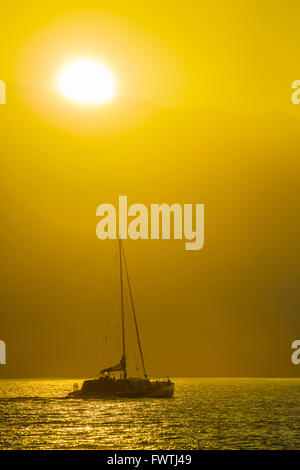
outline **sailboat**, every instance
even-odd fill
[[[68,398],[116,398],[120,397],[137,398],[145,397],[154,398],[171,397],[174,393],[174,384],[169,378],[159,379],[150,379],[146,372],[136,315],[132,292],[128,274],[124,250],[121,239],[119,237],[119,258],[120,280],[120,303],[122,331],[121,358],[119,362],[115,365],[102,369],[98,378],[84,381],[80,390],[76,384],[74,384],[74,390],[68,394]],[[126,337],[124,306],[124,283],[123,270],[125,270],[130,300],[132,311],[136,337],[143,371],[143,377],[128,377],[127,364]],[[117,378],[113,374],[117,371],[119,375]]]

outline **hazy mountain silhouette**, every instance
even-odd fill
[[[202,251],[190,253],[184,251],[184,241],[126,241],[126,248],[139,316],[148,369],[154,374],[180,376],[271,376],[297,375],[297,369],[290,364],[290,345],[300,328],[298,309],[300,299],[299,212],[299,120],[282,113],[272,112],[250,116],[198,108],[173,111],[122,97],[106,107],[84,108],[66,101],[57,95],[30,87],[7,84],[7,105],[0,105],[1,145],[1,245],[2,249],[1,286],[1,336],[8,344],[9,363],[0,372],[8,376],[65,376],[74,374],[73,367],[82,356],[82,336],[92,327],[96,339],[98,320],[98,299],[105,293],[104,280],[113,252],[113,242],[100,242],[95,235],[97,205],[103,202],[117,204],[118,195],[127,195],[129,203],[205,203],[205,245]],[[94,374],[90,352],[80,373],[85,376]]]

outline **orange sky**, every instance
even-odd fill
[[[146,362],[150,375],[197,376],[298,376],[298,370],[290,361],[292,341],[299,336],[299,162],[299,108],[291,103],[291,82],[300,78],[296,57],[299,40],[299,5],[295,2],[226,2],[151,2],[151,8],[135,2],[112,2],[103,10],[95,3],[74,1],[41,6],[32,1],[14,8],[6,1],[4,5],[5,22],[0,32],[1,44],[0,78],[7,81],[7,105],[0,107],[1,143],[1,311],[0,338],[7,342],[7,365],[0,368],[0,377],[95,375],[102,364],[97,362],[96,344],[102,332],[98,306],[105,293],[105,279],[115,250],[113,241],[102,242],[96,238],[96,207],[103,202],[117,204],[118,195],[127,195],[130,203],[205,203],[205,246],[200,252],[185,252],[184,241],[128,241],[125,246],[134,292]],[[54,84],[60,67],[79,54],[98,58],[110,68],[118,82],[120,96],[109,106],[90,110],[65,101],[56,91]],[[85,348],[89,334],[92,342]]]
[[[298,50],[299,18],[299,2],[291,1],[284,3],[270,0],[245,2],[232,1],[188,2],[153,1],[149,4],[133,1],[113,1],[104,7],[99,7],[99,2],[87,1],[83,9],[82,2],[54,2],[42,6],[30,1],[16,7],[8,2],[3,2],[2,9],[5,21],[1,28],[0,36],[2,45],[0,72],[7,80],[14,80],[51,88],[59,68],[71,57],[84,54],[95,55],[110,66],[118,78],[122,95],[133,97],[172,107],[193,106],[206,106],[243,112],[270,109],[297,111],[289,104],[291,82],[299,77]]]

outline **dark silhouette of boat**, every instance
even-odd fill
[[[147,376],[141,344],[133,299],[127,268],[124,249],[120,238],[119,241],[119,255],[120,277],[120,297],[121,311],[122,333],[122,355],[118,364],[101,370],[99,378],[92,380],[85,380],[80,390],[75,383],[74,390],[68,394],[68,398],[116,398],[121,397],[136,398],[147,397],[156,398],[171,397],[174,393],[174,384],[169,378],[163,379],[151,379]],[[123,270],[125,267],[126,278],[128,286],[137,342],[143,370],[143,377],[128,377],[127,372],[126,350],[125,331],[124,298],[123,287]],[[116,378],[110,374],[115,372],[119,372],[120,376]]]

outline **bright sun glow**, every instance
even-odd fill
[[[112,99],[115,95],[115,81],[108,69],[107,69],[97,61],[89,59],[78,59],[64,67],[59,76],[58,81],[58,89],[61,94],[67,98],[82,104],[97,104],[106,102]]]

